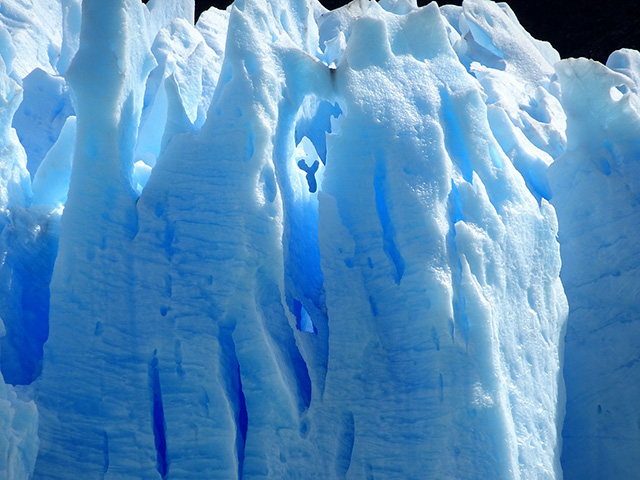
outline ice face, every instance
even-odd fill
[[[39,396],[42,446],[36,472],[42,476],[70,452],[88,459],[86,464],[70,462],[66,477],[108,471],[143,476],[148,472],[196,478],[266,475],[289,478],[317,463],[317,475],[413,475],[430,468],[462,478],[530,476],[551,478],[559,475],[557,453],[559,342],[565,307],[561,286],[554,211],[531,191],[492,133],[480,84],[467,71],[450,42],[450,27],[435,5],[421,9],[408,3],[363,3],[329,15],[313,3],[238,2],[229,12],[225,52],[206,17],[200,34],[181,18],[167,23],[148,45],[134,2],[122,2],[129,11],[124,35],[84,19],[80,49],[67,74],[78,112],[75,155],[51,295],[51,326]],[[206,118],[198,113],[205,90],[200,58],[208,49],[224,60]],[[469,21],[486,14],[512,26],[502,10],[471,3],[463,11]],[[119,46],[112,61],[102,63],[99,78],[90,59],[104,55],[103,40]],[[537,68],[531,89],[548,87],[552,70]],[[343,40],[334,46],[329,26],[340,25]],[[148,177],[148,183],[127,181],[137,156],[136,178]],[[66,425],[74,425],[86,440],[76,443]],[[87,389],[86,377],[99,375],[100,384]],[[158,66],[148,68],[149,46]],[[112,25],[123,22],[114,6]],[[68,388],[52,395],[63,380]],[[61,411],[60,402],[78,405]]]
[[[582,478],[595,471],[604,478],[632,476],[637,438],[628,429],[638,389],[621,390],[634,366],[635,271],[635,132],[640,55],[631,51],[615,52],[606,67],[586,60],[560,61],[556,51],[527,34],[506,4],[467,0],[459,7],[418,6],[414,0],[356,1],[330,13],[314,0],[238,0],[228,9],[205,12],[194,27],[193,0],[112,0],[48,0],[31,6],[12,0],[0,13],[0,96],[0,315],[5,332],[0,353],[0,476],[47,478],[418,478],[555,479]],[[563,338],[568,309],[561,277],[571,306],[566,347]],[[607,306],[612,291],[618,291],[615,309]],[[567,380],[566,423],[564,384],[561,363]],[[600,393],[604,377],[610,396]]]
[[[634,324],[640,313],[638,309],[638,189],[640,172],[638,165],[639,106],[636,85],[638,52],[620,51],[612,55],[606,67],[599,63],[583,59],[564,60],[555,66],[562,89],[562,104],[567,114],[567,150],[548,170],[554,195],[553,200],[561,227],[559,239],[563,256],[562,277],[570,307],[566,338],[564,371],[567,391],[567,412],[563,432],[562,462],[566,478],[624,478],[635,475],[639,463],[628,454],[640,447],[640,435],[638,431],[638,373],[636,368],[638,333]]]

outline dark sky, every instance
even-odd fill
[[[622,47],[640,49],[640,0],[611,0],[607,1],[583,0],[507,0],[522,24],[535,38],[548,41],[555,47],[563,58],[583,56],[604,62],[611,52]],[[224,9],[231,2],[222,0],[196,0],[196,16],[211,6]],[[348,2],[337,0],[320,0],[325,7],[332,9]],[[460,1],[440,1],[439,4],[460,4]],[[430,2],[423,0],[419,0],[417,4],[422,5]]]

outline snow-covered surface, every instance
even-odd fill
[[[506,4],[467,0],[461,6],[417,6],[415,0],[359,0],[330,12],[314,0],[238,0],[225,11],[209,9],[194,26],[193,0],[83,0],[9,0],[0,5],[0,312],[3,337],[0,342],[0,478],[107,478],[424,478],[481,479],[562,479],[631,478],[640,466],[635,454],[640,444],[637,367],[638,273],[638,89],[640,53],[626,50],[613,53],[606,67],[586,59],[562,60],[549,44],[531,38]]]
[[[69,58],[71,52],[67,52],[71,46],[64,42],[63,24],[64,20],[63,9],[72,8],[72,4],[80,4],[79,0],[4,0],[0,6],[1,43],[2,55],[6,64],[8,60],[5,51],[10,48],[13,52],[12,68],[6,72],[19,81],[25,77],[37,67],[48,73],[55,74],[58,61],[62,54],[64,44],[65,55]],[[8,34],[9,42],[4,38]]]

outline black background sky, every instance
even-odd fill
[[[623,47],[640,49],[640,0],[561,0],[507,0],[523,26],[536,38],[550,42],[563,58],[583,56],[605,62],[610,52]],[[212,6],[219,8],[225,8],[232,2],[223,0],[196,0],[196,17],[203,11]],[[320,0],[325,7],[332,9],[349,2],[338,0]],[[438,4],[454,4],[461,5],[461,1],[443,1]],[[430,2],[425,0],[419,0],[418,4],[422,6]]]

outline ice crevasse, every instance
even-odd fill
[[[630,50],[614,51],[606,65],[586,59],[560,59],[554,48],[529,36],[508,6],[484,0],[465,0],[462,6],[417,5],[414,0],[358,0],[330,12],[314,0],[237,0],[226,10],[208,9],[194,25],[194,0],[10,0],[0,6],[0,330],[0,479],[372,478],[537,479],[632,478],[640,467],[640,392],[638,282],[640,53]]]

